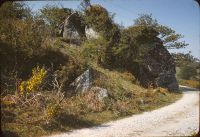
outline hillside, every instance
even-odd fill
[[[101,100],[97,98],[98,93],[91,90],[81,94],[74,95],[71,97],[65,96],[63,100],[62,94],[58,95],[58,90],[47,91],[49,90],[38,91],[29,95],[24,103],[18,96],[9,94],[4,97],[2,103],[2,128],[4,133],[8,136],[12,135],[27,136],[38,136],[60,132],[69,131],[72,129],[97,125],[108,121],[113,120],[134,114],[136,114],[158,108],[171,103],[181,97],[181,93],[170,92],[163,88],[143,88],[137,84],[138,82],[131,73],[124,71],[110,70],[102,67],[93,62],[89,62],[85,69],[90,68],[101,74],[95,80],[93,86],[96,87],[96,86],[107,89],[109,95]],[[84,58],[77,56],[80,52],[80,48],[75,47],[71,47],[67,44],[62,45],[57,45],[59,40],[57,40],[54,46],[56,51],[59,50],[65,55],[76,60],[81,60],[85,63]],[[61,103],[57,101],[62,100]],[[59,48],[60,46],[65,48]],[[65,91],[66,93],[70,91]],[[83,68],[82,72],[84,72]]]

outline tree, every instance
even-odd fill
[[[66,8],[60,8],[56,6],[50,6],[46,5],[43,9],[39,10],[41,11],[41,15],[45,20],[47,23],[53,27],[57,27],[68,17],[66,16],[72,15],[70,14],[74,11],[72,9]]]
[[[17,41],[19,41],[19,39],[18,39],[20,31],[18,27],[22,26],[24,22],[25,22],[32,19],[31,12],[29,8],[24,6],[26,5],[25,4],[21,2],[9,2],[11,1],[3,3],[3,4],[0,9],[0,27],[1,25],[0,32],[0,36],[1,34],[0,40],[7,42],[9,42],[16,45]]]
[[[106,9],[99,5],[91,5],[85,12],[85,22],[87,26],[87,27],[91,28],[90,27],[94,29],[95,31],[103,34],[107,40],[115,39],[119,39],[119,36],[117,36],[117,32],[118,34],[120,33],[119,26],[113,22],[113,18],[114,16],[109,14],[109,13]],[[115,35],[116,38],[112,37]]]
[[[172,53],[173,58],[175,59],[176,65],[180,70],[180,71],[177,76],[182,79],[184,79],[189,80],[187,79],[199,80],[199,79],[198,75],[199,77],[200,64],[200,60],[196,58],[191,55],[191,52],[185,54],[183,53]]]
[[[183,41],[179,41],[179,40],[184,37],[180,34],[177,34],[174,30],[166,26],[164,26],[158,23],[159,22],[155,19],[153,19],[151,13],[150,15],[148,14],[142,14],[141,16],[136,19],[134,24],[136,25],[147,26],[154,28],[159,34],[159,39],[160,37],[164,45],[167,49],[178,49],[183,48],[187,46],[189,45],[187,44]]]
[[[39,52],[42,46],[43,41],[46,39],[46,33],[48,33],[48,31],[46,30],[44,21],[39,18],[33,16],[30,10],[24,3],[18,2],[6,2],[1,6],[0,11],[0,44],[1,44],[0,48],[1,58],[0,56],[1,68],[2,72],[6,75],[10,73],[14,69],[20,73],[23,73],[24,70],[22,70],[29,59],[33,57],[33,55]]]
[[[93,5],[85,11],[85,19],[86,23],[88,26],[89,27],[93,28],[95,31],[100,32],[106,33],[107,32],[110,30],[111,30],[112,26],[112,20],[109,15],[108,11],[106,9],[99,5]]]
[[[73,13],[73,10],[68,8],[62,8],[55,6],[51,6],[47,5],[40,10],[41,14],[40,16],[41,16],[47,25],[49,25],[49,27],[51,30],[51,35],[55,35],[54,36],[59,34],[59,28],[60,30],[59,26],[64,23],[65,19]]]
[[[127,29],[123,30],[121,34],[121,37],[119,46],[115,49],[115,53],[119,64],[120,63],[123,66],[125,66],[129,67],[134,65],[132,64],[140,64],[143,62],[143,58],[148,52],[150,50],[155,47],[156,44],[161,43],[160,39],[157,37],[158,33],[153,29],[151,27],[145,26],[132,26]]]
[[[85,23],[88,28],[92,28],[93,30],[97,32],[104,37],[107,42],[108,43],[103,46],[106,46],[104,54],[102,54],[101,58],[104,62],[103,63],[104,66],[111,66],[111,64],[115,62],[114,59],[115,59],[113,51],[113,48],[118,45],[120,38],[121,31],[120,30],[118,25],[113,22],[113,16],[109,14],[109,13],[106,9],[99,5],[92,5],[86,9],[85,12]]]
[[[182,79],[188,80],[196,76],[197,75],[196,68],[192,65],[187,65],[189,66],[185,66],[180,69],[180,73],[177,75]]]
[[[155,67],[160,67],[161,63],[165,62],[165,63],[171,65],[168,67],[174,67],[168,62],[162,60],[171,60],[171,58],[165,59],[170,55],[162,50],[166,51],[166,50],[163,46],[161,39],[157,37],[159,33],[149,26],[132,26],[128,28],[123,30],[122,29],[119,45],[114,49],[115,57],[116,57],[115,61],[116,67],[130,71],[136,77],[139,82],[140,80],[140,84],[144,86],[149,86],[149,84],[154,84],[152,85],[156,86],[156,77],[159,76],[155,73],[153,73]],[[167,67],[162,68],[166,70],[169,68]],[[163,53],[163,58],[159,56]],[[152,65],[154,67],[149,67]]]
[[[173,53],[171,54],[175,60],[177,67],[183,67],[188,65],[192,63],[197,64],[199,64],[196,66],[200,65],[200,63],[199,59],[195,58],[191,55],[191,52],[185,54],[183,53]]]
[[[91,6],[90,0],[82,0],[80,4],[80,7],[81,11],[85,11],[87,8]]]
[[[70,27],[73,31],[77,31],[80,36],[84,41],[85,37],[85,21],[84,21],[82,13],[68,8],[60,8],[55,6],[51,6],[51,7],[47,5],[42,9],[41,10],[41,17],[45,20],[46,24],[50,26],[52,34],[55,34],[56,32],[56,36],[63,35],[65,20],[68,19],[68,22]]]
[[[31,17],[31,12],[30,8],[29,8],[24,4],[26,3],[20,2],[16,2],[8,1],[4,3],[3,4],[0,9],[0,18],[3,19],[25,19]]]

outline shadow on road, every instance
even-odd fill
[[[179,86],[179,90],[183,92],[197,91],[200,91],[199,89],[192,88],[184,86]]]
[[[52,131],[57,130],[63,132],[70,131],[70,129],[78,129],[91,127],[99,125],[98,124],[91,121],[85,120],[82,119],[77,116],[69,114],[68,114],[64,112],[65,113],[60,114],[57,118],[54,118],[56,119],[51,121],[47,124],[44,124],[43,127],[44,130],[48,131]]]
[[[105,128],[110,127],[110,125],[99,125],[92,128],[92,129]]]
[[[2,134],[3,137],[20,137],[16,132],[5,130],[7,131],[3,131]]]

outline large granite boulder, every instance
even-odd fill
[[[155,47],[148,51],[144,57],[143,63],[141,63],[139,67],[139,71],[137,72],[136,76],[139,80],[142,85],[147,86],[159,86],[165,88],[166,88],[171,91],[175,91],[179,90],[179,87],[175,76],[176,72],[175,67],[175,62],[173,58],[165,47],[160,43],[156,45],[155,46]]]
[[[86,35],[87,39],[97,39],[99,37],[98,33],[91,28],[86,28]]]
[[[60,35],[65,39],[76,40],[80,40],[85,38],[86,37],[85,30],[85,26],[82,22],[82,19],[78,13],[73,13],[67,17],[63,23],[59,25],[59,35]]]
[[[108,93],[107,89],[96,86],[95,87],[94,81],[95,79],[101,75],[102,75],[101,73],[95,70],[91,69],[88,69],[78,77],[76,78],[74,82],[70,84],[73,88],[75,93],[85,93],[90,91],[95,93],[100,101],[101,101],[106,97],[108,97]]]
[[[70,84],[70,85],[74,87],[74,91],[76,92],[80,92],[82,93],[86,92],[91,88],[92,84],[92,76],[91,69],[88,69],[78,77],[76,78],[74,82]]]
[[[99,34],[91,28],[86,28],[85,24],[81,23],[83,22],[80,16],[76,13],[73,13],[67,17],[63,23],[61,23],[58,27],[58,32],[60,37],[61,35],[64,39],[77,40],[81,40],[86,38],[89,39],[95,39],[99,37]]]
[[[158,78],[157,81],[158,86],[167,88],[168,89],[172,91],[178,91],[179,87],[175,76],[173,73],[169,73],[165,72],[167,73],[161,73]]]

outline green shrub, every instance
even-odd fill
[[[191,65],[187,65],[185,66],[180,68],[180,71],[178,75],[181,79],[189,80],[190,79],[193,77],[195,77],[197,74],[195,67]]]
[[[83,56],[86,60],[94,62],[99,63],[103,62],[104,57],[106,48],[108,46],[108,42],[107,41],[103,36],[100,36],[96,39],[92,39],[85,42],[82,47],[81,52]]]
[[[89,7],[85,12],[86,16],[85,17],[86,24],[90,27],[92,27],[95,31],[99,32],[103,32],[105,33],[109,31],[110,29],[111,31],[112,25],[112,21],[107,10],[101,6],[99,5],[93,5]]]

